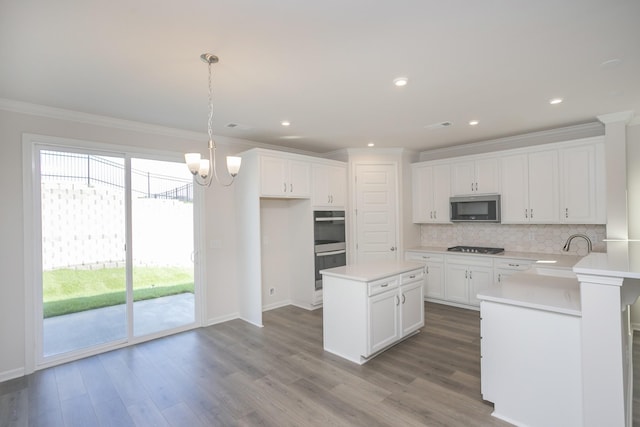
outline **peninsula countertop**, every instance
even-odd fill
[[[348,279],[356,281],[365,282],[373,281],[394,275],[400,274],[425,267],[423,263],[409,261],[381,260],[372,262],[351,264],[344,266],[321,270],[320,274],[327,276]]]

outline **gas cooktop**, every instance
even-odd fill
[[[486,254],[498,254],[504,252],[504,248],[479,247],[471,246],[454,246],[447,249],[448,251],[457,252],[471,253]]]

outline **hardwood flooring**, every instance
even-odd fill
[[[388,350],[361,367],[322,350],[322,310],[309,311],[289,306],[264,313],[264,328],[258,328],[239,320],[178,334],[40,371],[25,377],[0,383],[0,426],[350,426],[505,426],[509,425],[491,416],[492,406],[480,399],[479,312],[426,303],[426,325],[420,333]]]

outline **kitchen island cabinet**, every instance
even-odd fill
[[[417,332],[424,324],[423,282],[424,278],[424,268],[420,263],[397,261],[387,261],[364,264],[355,264],[320,271],[323,276],[323,329],[324,349],[346,359],[359,364],[365,363],[380,352]]]

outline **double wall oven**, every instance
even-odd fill
[[[315,290],[319,292],[322,288],[322,277],[319,272],[324,269],[346,265],[345,214],[345,211],[314,211],[314,237],[315,269]]]

